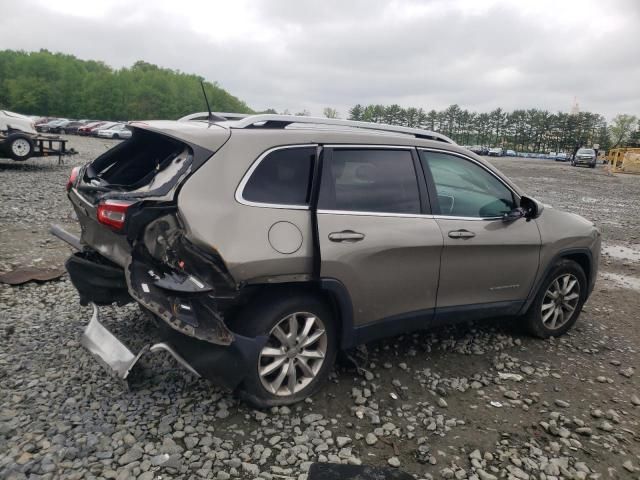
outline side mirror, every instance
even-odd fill
[[[530,197],[522,196],[520,200],[520,208],[523,210],[524,214],[523,216],[528,219],[534,219],[539,217],[544,209],[544,205],[538,201]]]
[[[511,222],[516,220],[525,216],[525,211],[520,207],[518,207],[506,213],[505,212],[502,218],[503,222]]]

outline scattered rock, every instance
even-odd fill
[[[398,457],[394,456],[390,458],[387,461],[390,466],[398,468],[399,466],[400,468],[401,463]]]

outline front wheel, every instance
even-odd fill
[[[534,301],[525,315],[526,327],[532,335],[541,338],[555,337],[566,333],[576,322],[587,296],[587,278],[581,266],[573,260],[563,259],[557,262],[546,277]]]
[[[241,313],[233,323],[235,332],[248,336],[266,336],[268,339],[239,389],[240,396],[253,405],[259,408],[296,403],[313,394],[322,386],[334,364],[338,345],[337,330],[331,311],[321,299],[308,293],[295,293],[276,297],[261,297]]]

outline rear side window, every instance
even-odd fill
[[[275,150],[262,159],[251,175],[242,192],[242,197],[248,201],[258,203],[299,206],[309,205],[309,192],[316,151],[316,147],[299,147]]]
[[[415,214],[420,213],[420,200],[416,175],[411,153],[407,150],[357,149],[337,149],[333,151],[331,161],[323,165],[322,185],[319,201],[319,209],[364,212],[396,213]]]

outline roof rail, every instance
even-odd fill
[[[251,114],[234,113],[224,112],[210,112],[215,116],[224,118],[226,120],[235,120],[244,118],[250,116]],[[197,112],[182,117],[177,120],[183,122],[183,121],[200,120],[207,120],[209,117],[209,112]]]
[[[440,141],[448,143],[455,144],[453,140],[442,134],[426,130],[401,126],[368,122],[305,116],[282,115],[272,114],[258,114],[244,117],[230,125],[231,128],[283,128],[291,124],[297,123],[302,124],[311,124],[358,128],[379,131],[398,133],[412,135],[417,138],[421,138]]]

